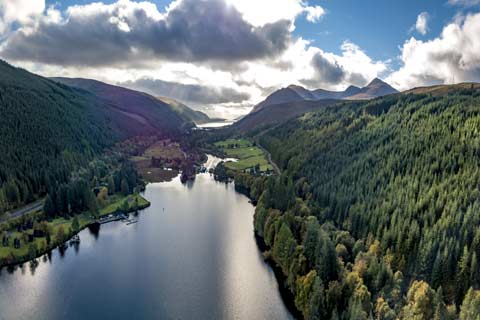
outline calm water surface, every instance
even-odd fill
[[[171,182],[148,185],[144,195],[153,205],[139,214],[139,222],[128,226],[121,222],[102,225],[99,231],[85,229],[80,234],[81,242],[78,248],[70,247],[62,254],[56,249],[51,255],[40,258],[38,266],[34,269],[28,263],[12,272],[4,269],[0,273],[0,319],[222,319],[291,319],[290,315],[282,301],[274,274],[264,261],[256,245],[253,233],[253,207],[244,196],[234,192],[233,186],[215,182],[208,174],[200,174],[193,184],[182,185],[178,178]]]

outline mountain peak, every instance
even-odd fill
[[[286,88],[290,89],[297,90],[297,89],[304,90],[305,88],[301,86],[293,84],[291,84]]]
[[[389,85],[382,80],[377,77],[375,78],[366,86],[369,87],[377,85]]]

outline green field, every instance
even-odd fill
[[[137,195],[130,195],[126,197],[118,197],[118,199],[113,199],[112,203],[105,207],[100,210],[99,214],[102,216],[106,215],[111,214],[122,208],[123,205],[125,201],[126,200],[128,204],[128,210],[126,211],[131,211],[135,209],[135,198],[138,198],[137,203],[139,208],[143,208],[147,206],[148,206],[149,202],[139,194],[135,194]]]
[[[262,149],[254,145],[249,141],[245,139],[230,139],[221,141],[214,144],[228,157],[237,159],[239,160],[235,162],[231,161],[226,163],[225,165],[228,169],[237,170],[246,170],[255,167],[258,163],[260,166],[260,171],[264,172],[268,170],[272,170],[272,167],[268,161],[265,154]]]

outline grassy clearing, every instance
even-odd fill
[[[245,139],[230,139],[222,141],[215,143],[215,144],[227,157],[239,159],[235,162],[228,162],[224,165],[229,169],[236,170],[247,170],[255,167],[257,164],[260,165],[260,170],[263,171],[272,170],[272,167],[268,161],[265,154],[263,150],[253,144],[249,141]]]
[[[169,181],[178,175],[178,170],[165,170],[162,168],[152,166],[151,162],[152,158],[161,159],[166,162],[177,159],[183,160],[185,156],[178,143],[172,143],[165,140],[157,142],[151,146],[140,156],[135,156],[130,158],[135,164],[137,171],[144,180],[148,182],[158,182]]]
[[[139,208],[144,208],[148,206],[149,202],[139,194],[135,195],[131,195],[124,197],[118,197],[111,200],[113,200],[110,204],[103,208],[99,211],[100,216],[111,214],[119,210],[123,210],[122,208],[126,200],[128,205],[127,211],[134,211],[137,204]],[[135,199],[138,199],[136,204]]]

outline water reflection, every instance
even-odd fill
[[[101,225],[99,224],[93,224],[89,226],[88,227],[88,231],[89,231],[91,235],[93,235],[95,240],[97,240],[99,236],[99,233]]]
[[[182,185],[178,178],[171,182],[147,185],[145,196],[152,202],[152,206],[139,213],[138,223],[130,225],[120,222],[91,227],[80,233],[81,246],[63,246],[38,259],[35,264],[23,265],[0,273],[0,319],[148,319],[287,319],[291,318],[280,296],[275,276],[264,260],[256,245],[253,235],[253,209],[247,198],[235,192],[231,183],[227,185],[213,181],[209,174],[197,175],[195,183]]]

